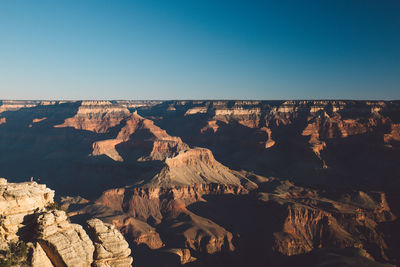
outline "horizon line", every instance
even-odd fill
[[[382,101],[387,102],[400,101],[400,99],[362,99],[340,98],[324,98],[294,99],[236,99],[221,99],[215,98],[217,99],[0,99],[0,101],[66,101],[70,102],[89,101],[152,101],[156,102],[179,101],[255,101],[313,101],[372,101],[377,102]]]

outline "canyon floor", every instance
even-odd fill
[[[130,246],[134,266],[391,266],[400,264],[400,159],[400,101],[326,101],[121,101],[18,101],[0,100],[0,177],[5,177],[9,183],[27,182],[31,179],[56,191],[55,198],[71,222],[83,225],[91,218],[97,218],[121,232]]]

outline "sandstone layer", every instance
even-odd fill
[[[133,257],[130,257],[131,251],[127,243],[122,235],[113,225],[104,223],[98,219],[92,219],[87,222],[88,233],[94,241],[95,249],[95,261],[93,262],[93,266],[127,267],[132,266]]]

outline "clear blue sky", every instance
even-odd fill
[[[144,1],[92,0],[28,1],[0,0],[0,99],[323,99],[400,99],[400,0],[314,0],[244,1],[192,0]]]

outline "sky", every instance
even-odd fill
[[[232,0],[170,0],[166,1],[148,0],[144,1],[126,0],[0,0],[0,99],[160,99],[385,99],[400,99],[400,1],[396,0],[282,0],[278,1]]]

